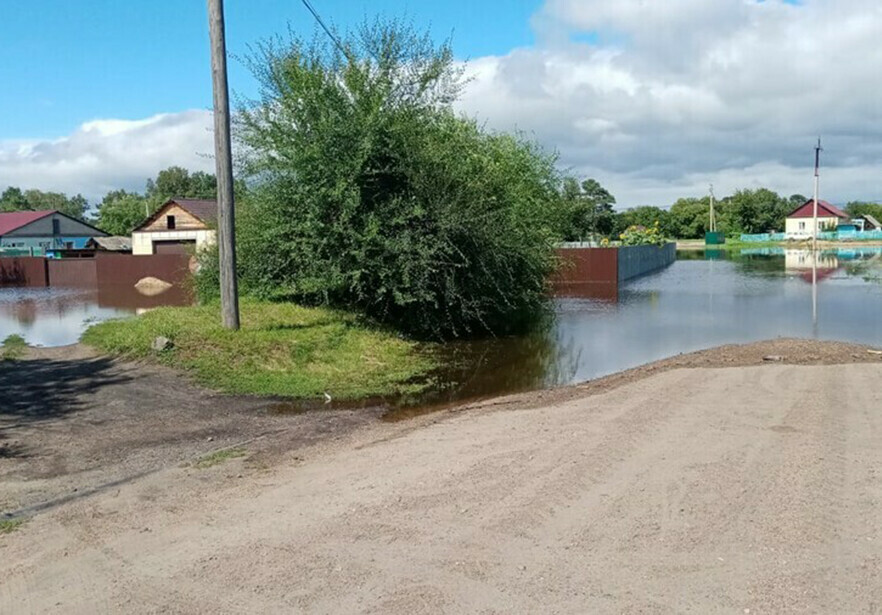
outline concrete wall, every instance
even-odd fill
[[[153,242],[172,241],[195,241],[197,250],[212,244],[216,241],[216,231],[212,229],[206,230],[184,230],[162,231],[133,232],[132,236],[132,253],[135,255],[149,255],[154,254]]]
[[[623,246],[618,248],[618,273],[617,278],[619,282],[624,282],[668,266],[676,260],[676,244],[668,243],[661,247],[648,245],[638,246]]]

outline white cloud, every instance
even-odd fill
[[[11,185],[26,189],[33,188],[82,194],[92,201],[97,201],[109,190],[121,188],[142,191],[147,179],[155,176],[159,170],[172,165],[178,165],[193,170],[214,171],[212,120],[211,112],[201,110],[190,110],[177,113],[160,114],[141,120],[104,119],[86,122],[70,135],[53,140],[28,140],[0,141],[0,188]]]
[[[811,191],[812,148],[817,134],[824,138],[823,196],[837,202],[861,198],[882,198],[882,98],[877,76],[882,73],[882,49],[877,42],[882,26],[882,4],[868,0],[806,0],[800,4],[769,0],[548,0],[533,21],[540,43],[535,47],[474,61],[467,70],[473,81],[459,107],[499,129],[520,128],[561,153],[561,163],[580,175],[593,175],[613,190],[622,205],[670,204],[676,196],[703,195],[711,181],[721,189],[766,185],[783,193]]]
[[[764,185],[785,194],[811,192],[812,147],[818,134],[824,138],[822,196],[834,202],[882,198],[882,52],[877,33],[882,31],[882,4],[875,0],[804,0],[798,4],[781,0],[548,0],[533,20],[537,45],[471,61],[467,70],[472,79],[458,107],[495,129],[522,129],[561,154],[561,164],[579,176],[593,176],[611,189],[622,206],[645,204],[669,205],[678,196],[703,195],[712,181],[720,195],[737,188]],[[146,179],[172,163],[194,170],[213,170],[210,112],[194,110],[135,120],[102,119],[85,123],[73,134],[53,141],[0,141],[0,184],[79,192],[93,199],[116,187],[142,189]]]

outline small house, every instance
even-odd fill
[[[166,254],[188,254],[216,242],[217,202],[212,200],[180,199],[176,198],[168,201],[164,204],[132,233],[132,254],[137,255]]]
[[[106,237],[95,237],[90,239],[85,246],[88,249],[100,252],[132,253],[132,243],[130,237],[122,236],[108,236]]]
[[[882,224],[873,216],[869,214],[862,214],[852,222],[860,226],[860,230],[865,231],[877,231],[882,230]]]
[[[13,249],[34,251],[65,250],[83,249],[89,240],[96,237],[106,237],[108,234],[82,221],[55,210],[45,211],[20,211],[0,213],[0,249]]]
[[[805,238],[815,236],[813,225],[814,201],[810,199],[793,211],[786,217],[785,232],[788,238]],[[826,201],[819,200],[817,204],[818,225],[817,232],[823,232],[827,230],[835,230],[840,223],[849,221],[849,217],[846,213]]]

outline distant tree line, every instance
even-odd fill
[[[565,179],[560,191],[562,219],[560,234],[567,241],[606,238],[616,239],[628,228],[634,226],[650,227],[658,223],[660,232],[666,237],[679,239],[702,238],[709,229],[710,197],[679,199],[668,208],[653,206],[639,206],[615,211],[611,208],[616,199],[593,179],[586,180],[580,185],[575,179]],[[737,190],[734,194],[715,200],[717,230],[732,236],[783,231],[787,215],[810,199],[800,193],[784,197],[766,188]],[[843,211],[854,217],[867,213],[882,221],[882,204],[858,201],[847,203]]]
[[[71,197],[59,192],[45,192],[35,189],[23,191],[16,187],[9,186],[0,195],[0,212],[51,210],[56,210],[70,216],[90,223],[113,235],[127,235],[169,199],[174,197],[211,199],[216,197],[216,180],[214,175],[200,171],[192,172],[177,166],[173,166],[159,172],[155,178],[148,179],[143,193],[132,192],[120,189],[108,192],[101,200],[94,211],[89,211],[88,201],[80,194]],[[237,192],[245,186],[237,184]]]
[[[70,197],[60,192],[46,192],[34,189],[22,191],[19,187],[9,186],[0,195],[0,212],[52,210],[56,210],[78,219],[85,219],[88,202],[81,194]]]
[[[95,225],[113,235],[127,235],[160,207],[164,203],[174,197],[186,198],[212,199],[216,197],[216,180],[215,175],[199,171],[192,172],[177,166],[173,166],[159,172],[156,178],[147,180],[144,193],[131,192],[124,190],[115,190],[107,193],[98,205],[95,220]]]

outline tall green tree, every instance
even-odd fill
[[[882,204],[872,202],[856,201],[852,201],[847,204],[844,211],[854,218],[868,214],[872,216],[878,221],[882,221]]]
[[[677,238],[703,238],[709,227],[709,212],[710,204],[708,196],[700,199],[696,198],[681,198],[674,203],[669,210],[668,224],[672,235]],[[728,231],[721,211],[720,216],[720,231]]]
[[[148,179],[145,192],[145,196],[153,202],[164,202],[174,197],[185,198],[211,199],[216,197],[216,179],[214,175],[199,171],[191,173],[186,169],[176,166],[172,166],[158,172],[156,179]]]
[[[96,225],[103,230],[111,234],[124,236],[128,235],[153,212],[153,202],[141,195],[123,190],[118,190],[107,193],[98,206]]]
[[[57,192],[48,192],[35,189],[24,191],[16,187],[9,186],[0,196],[0,211],[43,210],[56,210],[78,219],[85,219],[86,210],[88,206],[88,202],[82,195],[78,194],[71,197],[63,193]]]
[[[8,186],[0,196],[0,211],[8,212],[29,209],[28,204],[23,192],[18,187]]]
[[[609,236],[615,228],[615,215],[613,207],[616,201],[613,195],[596,180],[592,178],[587,179],[579,183],[576,179],[569,177],[564,179],[560,195],[563,221],[561,231],[564,239],[568,241],[576,241],[598,236]]]
[[[413,335],[433,338],[508,332],[523,327],[544,310],[546,278],[553,268],[553,225],[559,185],[553,158],[518,136],[485,133],[476,122],[457,116],[450,107],[462,88],[461,71],[448,42],[435,46],[430,36],[396,22],[368,24],[342,37],[343,52],[322,38],[262,44],[250,64],[262,86],[262,99],[238,113],[237,136],[248,153],[244,167],[256,187],[239,215],[239,254],[243,288],[266,295],[282,295],[302,301],[320,301],[355,309]]]
[[[661,234],[666,237],[673,237],[677,234],[671,226],[671,216],[670,212],[655,206],[639,206],[620,211],[616,215],[616,220],[614,234],[617,235],[622,233],[628,228],[632,226],[642,226],[648,228],[653,227],[657,222]]]
[[[727,222],[729,232],[750,234],[783,231],[786,217],[792,208],[791,200],[783,198],[773,191],[765,188],[760,188],[752,190],[748,189],[739,190],[723,201],[723,215]]]

